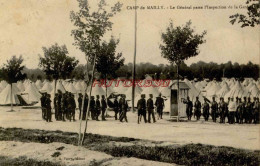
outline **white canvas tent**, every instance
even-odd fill
[[[1,91],[0,96],[0,105],[7,105],[12,104],[17,105],[15,104],[20,104],[20,102],[17,96],[18,93],[19,95],[19,91],[17,87],[16,88],[16,84],[12,84],[12,95],[11,92],[11,85],[9,84]]]

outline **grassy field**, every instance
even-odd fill
[[[48,161],[38,161],[31,159],[26,158],[28,157],[23,157],[15,158],[15,159],[4,156],[0,156],[0,165],[3,166],[63,166],[57,163],[53,163]]]
[[[116,157],[134,157],[142,159],[185,165],[251,165],[256,166],[260,164],[259,157],[260,159],[260,151],[252,151],[240,149],[236,149],[231,147],[219,147],[208,145],[197,144],[177,145],[165,145],[164,142],[160,142],[136,139],[132,138],[106,136],[94,134],[87,134],[84,144],[85,147],[92,150],[104,152]],[[59,142],[69,144],[77,145],[78,133],[55,131],[35,130],[30,130],[18,128],[0,128],[0,141],[10,141],[33,142],[44,143]]]

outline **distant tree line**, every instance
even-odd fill
[[[195,78],[202,80],[203,78],[207,78],[211,80],[215,79],[220,80],[223,76],[229,78],[235,77],[239,79],[249,77],[256,79],[260,78],[259,77],[259,65],[249,62],[245,64],[232,63],[231,61],[224,63],[218,64],[213,62],[207,63],[202,61],[196,62],[198,63],[193,63],[189,66],[184,63],[181,63],[179,71],[180,75],[183,79],[185,77],[191,80]],[[176,69],[177,71],[176,65],[171,65],[163,64],[155,65],[151,63],[140,63],[136,65],[136,79],[144,79],[147,74],[151,76],[155,79],[177,79]],[[87,65],[78,64],[72,72],[66,79],[73,79],[80,80],[84,79],[84,71],[89,71],[89,76],[92,69],[92,65],[85,66]],[[113,77],[109,78],[119,78],[117,77],[131,79],[132,77],[131,73],[132,69],[132,63],[127,63],[129,64],[125,64],[118,69]],[[33,81],[38,79],[42,79],[42,80],[47,78],[45,74],[42,70],[38,69],[30,69],[26,68],[22,71],[27,75],[27,78]]]

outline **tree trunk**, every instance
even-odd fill
[[[88,103],[86,116],[86,120],[85,127],[82,139],[80,145],[82,146],[84,142],[86,130],[87,130],[88,115],[89,111],[90,103],[90,100],[92,91],[92,87],[94,75],[96,62],[96,53],[94,59],[93,63],[94,62],[92,71],[92,75],[90,83],[90,87],[89,98]]]
[[[86,87],[83,92],[83,96],[81,108],[81,113],[80,122],[79,131],[78,146],[80,146],[81,140],[81,135],[82,137],[81,130],[82,121],[83,113],[84,105],[86,93],[87,91],[87,86],[88,88],[87,84]],[[86,79],[88,79],[88,67],[89,58],[87,58],[87,62],[86,66],[87,70],[86,68],[87,71],[86,75],[87,75]],[[90,80],[86,80],[88,81]]]

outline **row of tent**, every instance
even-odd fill
[[[209,100],[213,97],[219,98],[224,97],[226,101],[228,97],[260,97],[260,81],[258,80],[256,81],[250,78],[245,79],[242,83],[233,78],[231,79],[224,79],[220,82],[214,81],[209,81],[205,80],[197,82],[198,81],[190,81],[186,79],[182,80],[189,86],[189,96],[193,102],[197,96],[202,101],[204,97],[208,98]],[[0,105],[7,105],[12,103],[15,104],[32,104],[39,103],[41,97],[41,93],[46,92],[50,94],[53,102],[54,95],[55,83],[44,80],[45,81],[38,80],[34,82],[27,80],[22,81],[12,84],[12,96],[11,93],[11,85],[6,83],[5,81],[0,81]],[[125,94],[128,101],[132,100],[131,99],[132,91],[132,86],[125,87],[122,81],[119,82],[113,81],[110,87],[100,87],[97,85],[92,88],[92,96],[101,95],[106,95],[106,89],[108,97],[112,93],[121,94]],[[171,95],[171,85],[177,80],[171,80],[167,86],[162,86],[156,87],[152,86],[148,87],[144,87],[136,86],[135,91],[135,107],[137,104],[137,102],[141,95],[141,94],[145,94],[147,96],[152,93],[155,98],[161,93],[166,99],[166,103],[171,103],[169,99]],[[86,85],[84,81],[58,80],[56,84],[56,93],[59,89],[63,93],[67,91],[73,93],[77,102],[78,94],[87,91],[91,88]],[[142,82],[152,81],[152,77],[148,76]],[[131,103],[129,101],[130,107]]]

